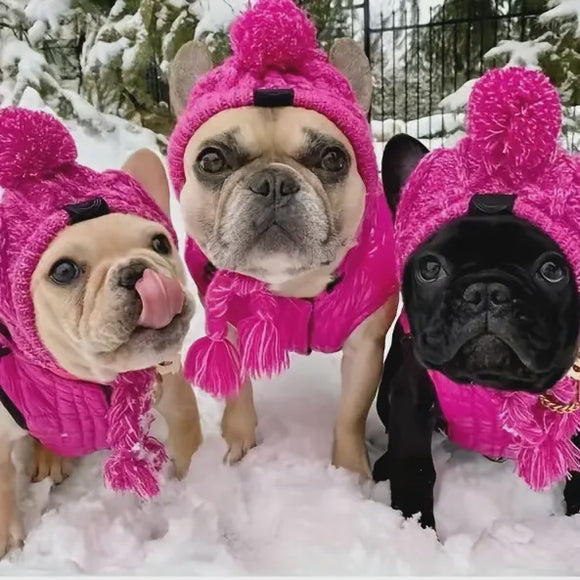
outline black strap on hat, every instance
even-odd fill
[[[110,210],[106,201],[101,197],[96,197],[87,201],[66,205],[64,208],[70,216],[70,225],[109,214]]]
[[[473,216],[487,216],[512,215],[516,196],[511,194],[475,194],[470,201],[468,215]]]
[[[294,102],[294,90],[291,88],[282,88],[280,89],[258,89],[254,90],[253,101],[254,106],[259,107],[280,107],[293,106]]]

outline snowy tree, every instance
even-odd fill
[[[415,58],[419,41],[419,30],[416,26],[419,22],[419,0],[398,0],[393,4],[384,6],[393,10],[380,13],[376,28],[399,28],[395,31],[385,32],[375,35],[371,47],[371,58],[375,78],[381,80],[374,85],[372,118],[382,120],[393,117],[406,118],[416,115],[428,98],[427,87],[420,84],[420,79],[425,70],[425,63]]]
[[[75,37],[71,30],[74,20],[69,0],[55,0],[49,3],[41,0],[0,0],[0,98],[3,106],[18,104],[27,87],[36,90],[44,101],[63,118],[75,117],[89,124],[98,122],[96,111],[90,111],[87,104],[78,95],[75,91],[65,88],[58,67],[48,61],[44,52],[47,41],[54,37],[64,39],[68,36]]]
[[[104,135],[112,142],[130,144],[132,149],[145,143],[152,147],[165,144],[163,138],[119,118],[101,112],[79,94],[79,87],[82,81],[80,58],[86,38],[100,29],[102,15],[111,9],[110,2],[102,0],[0,0],[0,106],[19,105],[53,112],[63,120],[73,120],[93,134]]]
[[[170,132],[173,120],[168,101],[167,75],[170,62],[181,45],[193,38],[197,20],[188,8],[187,0],[117,0],[96,31],[86,39],[81,61],[83,76],[81,94],[101,110],[135,122],[156,132],[166,134]]]
[[[351,16],[350,9],[353,4],[353,0],[296,0],[296,3],[307,11],[315,24],[318,32],[318,39],[322,47],[328,51],[336,38],[343,37],[351,35]]]

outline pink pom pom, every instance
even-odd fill
[[[56,118],[49,114],[15,107],[11,107],[0,110],[0,186],[6,188],[16,187],[20,183],[32,178],[48,174],[65,164],[75,161],[77,154],[75,142],[69,132]]]
[[[482,154],[482,161],[495,167],[506,167],[508,171],[532,169],[548,160],[556,148],[558,135],[561,127],[561,108],[558,93],[544,74],[534,70],[515,67],[508,67],[489,71],[476,83],[470,96],[467,127],[475,153]]]
[[[184,375],[190,381],[212,395],[228,398],[237,394],[242,385],[244,378],[242,374],[239,354],[235,346],[225,338],[215,340],[208,337],[204,337],[194,342],[187,354],[184,366]]]
[[[239,341],[242,353],[242,368],[253,378],[265,377],[270,378],[281,373],[289,367],[289,356],[287,350],[282,346],[277,325],[270,319],[257,316],[244,319],[238,325]]]
[[[316,29],[305,13],[290,0],[258,0],[255,6],[240,16],[233,24],[230,32],[232,48],[238,62],[247,69],[258,72],[273,68],[283,71],[301,70],[304,62],[311,58],[311,54],[317,52]]]

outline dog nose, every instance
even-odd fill
[[[488,285],[488,293],[489,299],[492,305],[498,306],[509,303],[511,300],[511,293],[509,288],[505,285],[501,283],[492,283]]]
[[[479,306],[483,303],[486,293],[486,285],[480,282],[471,284],[465,289],[463,294],[463,298],[466,302],[475,306]]]
[[[300,190],[300,186],[294,177],[288,173],[279,171],[266,170],[257,173],[252,176],[249,186],[251,191],[259,195],[266,197],[272,196],[277,197],[282,197],[295,194]]]
[[[474,306],[481,306],[488,302],[492,306],[499,306],[507,304],[511,301],[511,291],[506,285],[497,282],[489,283],[478,282],[469,285],[464,291],[463,298],[466,302]]]
[[[118,274],[118,284],[119,286],[128,290],[134,290],[137,283],[143,276],[144,271],[147,267],[143,264],[139,263],[134,263],[123,267]]]

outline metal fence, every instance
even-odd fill
[[[540,33],[537,17],[545,8],[539,1],[495,0],[447,0],[426,10],[419,0],[412,9],[399,8],[386,13],[377,13],[378,0],[363,0],[348,7],[351,15],[353,36],[362,42],[372,65],[375,82],[372,114],[374,134],[378,140],[386,141],[392,134],[403,131],[425,140],[434,145],[439,145],[462,124],[462,114],[446,113],[440,106],[442,99],[453,93],[471,79],[475,79],[488,69],[506,63],[505,57],[490,58],[485,56],[503,40],[525,41],[536,38]]]

